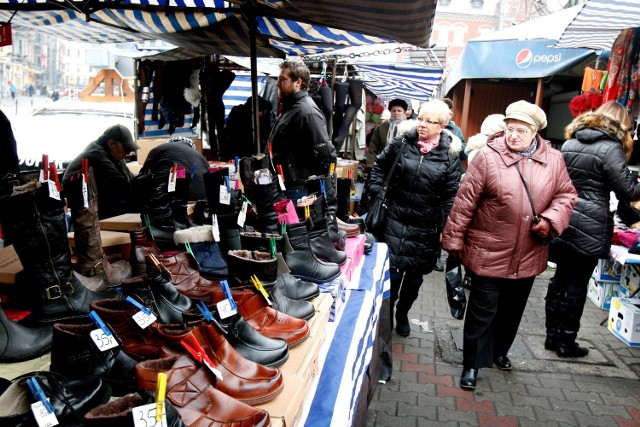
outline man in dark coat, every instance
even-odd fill
[[[233,160],[236,155],[240,158],[249,157],[257,153],[257,148],[254,142],[254,135],[252,121],[252,96],[245,103],[233,107],[226,121],[223,140],[220,147],[222,160]],[[266,139],[270,131],[270,118],[268,112],[270,105],[268,101],[262,97],[258,97],[258,115],[260,122],[260,149],[263,150]]]
[[[151,150],[146,158],[142,168],[139,174],[146,174],[147,172],[156,173],[163,171],[168,172],[174,164],[185,167],[186,173],[194,172],[190,186],[189,195],[189,201],[195,201],[205,199],[206,195],[203,178],[203,174],[209,171],[209,164],[205,157],[197,151],[194,143],[191,139],[179,136],[170,138],[167,144],[163,144]]]
[[[95,141],[91,142],[80,155],[75,158],[68,166],[65,171],[62,184],[64,190],[73,175],[81,171],[83,158],[88,159],[89,167],[93,168],[97,188],[98,200],[98,213],[100,219],[112,217],[126,213],[133,212],[131,205],[131,181],[133,177],[124,160],[125,156],[139,148],[128,128],[123,125],[114,125],[105,130],[103,134]]]
[[[286,60],[280,64],[281,72],[278,81],[278,94],[282,103],[282,111],[273,128],[268,140],[272,144],[273,158],[273,164],[282,166],[286,188],[286,194],[289,199],[295,200],[307,194],[306,181],[309,176],[327,174],[331,163],[336,163],[337,154],[328,134],[324,115],[308,94],[310,75],[309,70],[302,60]]]

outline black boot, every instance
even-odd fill
[[[214,172],[206,172],[203,176],[208,201],[209,215],[216,215],[218,222],[218,226],[220,233],[220,240],[219,244],[222,256],[226,259],[229,250],[237,250],[241,249],[240,237],[239,236],[240,226],[237,224],[238,216],[242,207],[241,191],[237,190],[231,190],[230,195],[230,202],[228,205],[224,203],[220,203],[220,185],[226,185],[225,177],[228,177],[229,169],[224,168]]]
[[[331,179],[325,179],[325,190],[328,186],[333,189],[324,193],[319,191],[312,193],[309,187],[315,187],[310,182],[318,183],[318,180],[308,180],[307,185],[311,194],[315,195],[316,199],[310,207],[310,214],[312,222],[326,218],[327,222],[327,226],[331,242],[336,250],[343,251],[345,247],[345,243],[344,239],[347,237],[347,233],[340,230],[337,218],[335,214],[337,207],[336,188]],[[303,208],[298,207],[298,216],[304,218]],[[330,206],[329,202],[330,198],[332,201]]]
[[[281,189],[277,179],[272,179],[272,182],[268,184],[253,184],[253,202],[257,211],[257,229],[262,232],[277,233],[279,229],[278,217],[274,207],[274,203],[286,199],[284,193]]]
[[[122,396],[137,389],[135,373],[135,366],[137,362],[128,356],[122,351],[120,346],[106,351],[99,351],[89,334],[97,327],[87,319],[88,323],[68,324],[56,323],[53,328],[53,343],[51,353],[51,371],[56,372],[70,379],[79,379],[94,376],[100,378],[111,387],[115,396]]]
[[[0,309],[0,363],[18,362],[33,359],[47,353],[51,349],[52,341],[52,331],[50,327],[28,328],[8,319],[1,307]]]
[[[338,153],[340,153],[351,126],[356,116],[362,105],[362,99],[363,81],[355,79],[348,79],[349,88],[348,93],[349,93],[350,103],[345,111],[337,133],[336,132],[336,128],[334,127],[332,142]]]
[[[351,190],[352,180],[348,178],[337,178],[337,206],[336,217],[345,222],[349,221],[350,204]]]
[[[346,109],[346,101],[349,90],[349,83],[345,82],[340,82],[336,81],[334,84],[334,94],[335,102],[333,110],[333,120],[332,125],[333,129],[333,133],[332,137],[336,137],[338,135],[343,119],[344,114]]]
[[[298,277],[304,280],[320,284],[330,282],[335,279],[341,274],[338,264],[322,261],[311,250],[306,223],[299,223],[297,224],[287,224],[287,234],[291,245],[294,250],[293,252],[285,253],[285,260],[293,276]]]
[[[558,356],[564,358],[577,358],[586,356],[589,350],[580,346],[575,342],[580,325],[580,320],[584,306],[585,298],[577,297],[565,297],[560,306],[561,314],[558,319],[558,341],[556,351]]]
[[[5,178],[1,184],[5,197],[0,197],[0,219],[4,235],[8,242],[13,244],[24,269],[17,284],[29,294],[33,312],[37,321],[45,323],[53,323],[70,317],[89,314],[89,304],[94,300],[116,296],[117,292],[113,291],[93,292],[84,287],[74,275],[71,264],[71,255],[67,234],[66,221],[63,208],[63,202],[49,197],[47,186],[41,186],[34,180],[22,185],[19,178]],[[14,190],[16,195],[11,195],[7,191]]]
[[[271,161],[269,156],[265,154],[260,154],[249,157],[241,158],[239,162],[239,175],[241,179],[245,196],[254,201],[254,194],[253,190],[254,182],[254,172],[261,169],[269,169],[272,173],[276,173],[271,169]]]
[[[313,253],[321,260],[334,263],[341,265],[346,261],[347,257],[345,253],[337,250],[332,243],[329,231],[327,218],[326,217],[314,222],[312,226],[310,222],[307,223],[309,234],[309,245]]]
[[[548,289],[545,299],[545,317],[546,337],[544,343],[545,349],[554,351],[557,349],[558,339],[558,317],[560,313],[562,301],[564,297],[564,291],[558,287],[556,280],[553,278],[549,280]]]

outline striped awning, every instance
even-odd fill
[[[292,55],[301,56],[317,54],[338,48],[394,41],[399,41],[423,47],[428,45],[437,0],[407,0],[389,5],[388,1],[372,0],[353,0],[345,2],[298,0],[294,1],[284,0],[225,1],[215,0],[75,0],[57,1],[35,0],[0,0],[0,22],[10,22],[16,27],[38,31],[75,41],[94,43],[118,43],[160,39],[197,54],[216,54],[242,56],[250,56],[248,22],[257,22],[257,55],[263,57]]]
[[[573,48],[610,49],[621,30],[640,26],[640,2],[636,0],[589,0],[565,29],[555,46],[565,48]]]
[[[419,64],[409,63],[381,64],[366,64],[358,63],[353,65],[366,87],[379,97],[385,100],[389,100],[397,98],[426,101],[433,97],[433,93],[440,83],[442,78],[443,69],[423,66]]]

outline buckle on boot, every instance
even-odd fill
[[[61,286],[59,285],[55,285],[44,289],[45,297],[49,300],[53,300],[61,298],[63,295],[63,290]],[[74,288],[72,284],[68,282],[67,284],[71,291],[72,294],[74,290]]]
[[[88,277],[89,276],[93,276],[104,273],[104,269],[103,262],[101,261],[90,268]]]

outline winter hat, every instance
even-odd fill
[[[110,140],[110,139],[121,143],[126,151],[129,152],[138,150],[140,148],[134,140],[130,131],[126,126],[119,124],[110,127],[105,130],[100,138],[100,139],[105,141],[105,143]]]
[[[482,123],[480,131],[483,135],[490,136],[498,132],[504,131],[505,125],[505,121],[504,123],[505,116],[501,114],[491,114],[485,118],[485,119]]]
[[[406,101],[402,99],[394,99],[389,102],[388,109],[390,110],[395,106],[400,106],[406,112],[407,108],[408,110],[408,105]]]
[[[168,142],[169,143],[181,142],[185,143],[191,147],[191,148],[196,149],[196,147],[193,141],[189,138],[184,137],[180,136],[176,136],[169,139]]]
[[[508,120],[517,120],[532,125],[538,130],[544,129],[547,125],[546,113],[538,106],[523,100],[519,100],[509,105],[506,110],[505,122]]]

